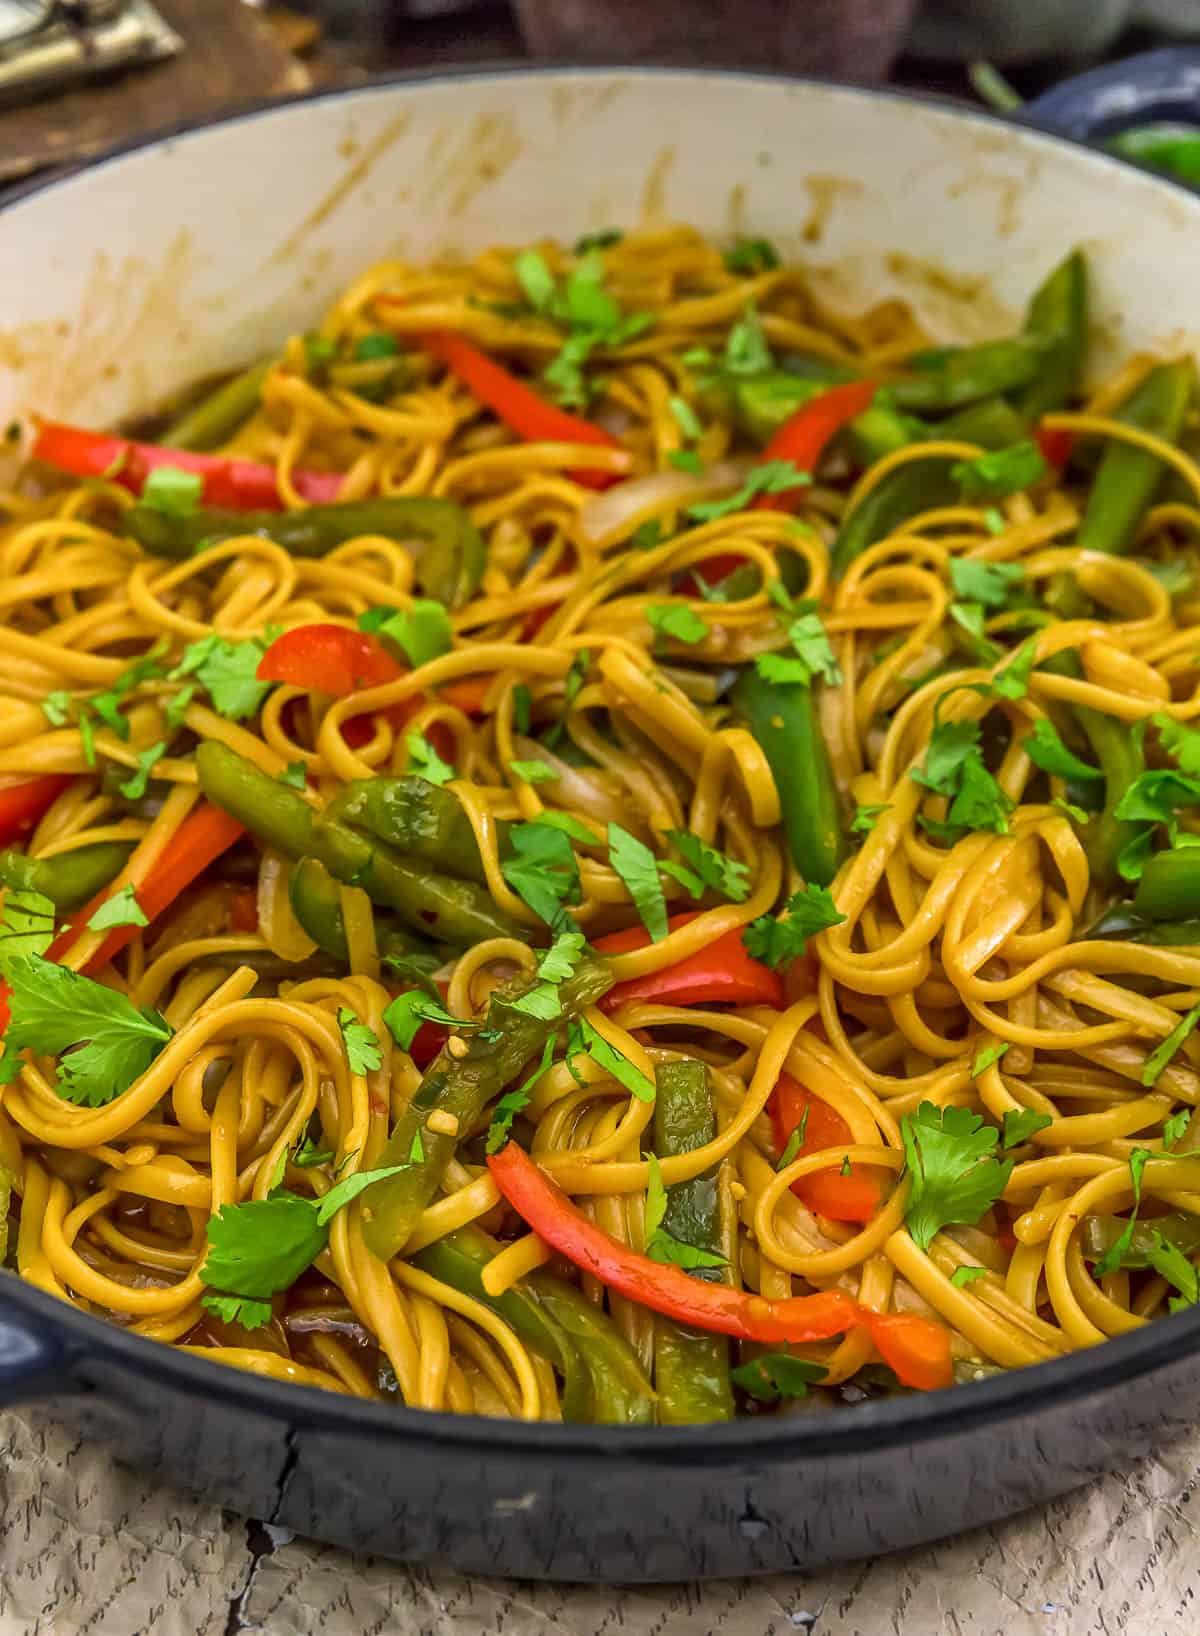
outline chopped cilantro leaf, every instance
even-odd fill
[[[1152,1053],[1146,1058],[1141,1077],[1142,1085],[1149,1087],[1153,1086],[1163,1071],[1200,1022],[1200,1004],[1190,1010]]]
[[[787,1168],[799,1154],[804,1142],[811,1108],[811,1104],[806,1103],[800,1121],[791,1131],[774,1169],[779,1172]]]
[[[693,475],[699,475],[703,470],[703,463],[699,455],[695,450],[687,449],[676,449],[668,452],[667,457],[668,463],[677,469]]]
[[[645,606],[644,612],[647,621],[658,635],[692,646],[705,640],[710,634],[708,625],[693,609],[681,604],[652,605]]]
[[[551,1038],[545,1042],[541,1058],[533,1073],[517,1088],[501,1096],[495,1105],[486,1140],[486,1153],[497,1153],[508,1139],[514,1119],[528,1104],[536,1084],[551,1066],[556,1042]]]
[[[1010,1042],[1006,1041],[982,1048],[977,1054],[971,1068],[971,1077],[977,1077],[1001,1059],[1010,1048]]]
[[[811,883],[789,899],[784,916],[780,920],[768,915],[752,921],[744,930],[742,940],[750,956],[776,969],[805,953],[808,939],[825,929],[842,923],[846,918],[837,908],[828,888]]]
[[[531,784],[554,781],[560,776],[547,762],[538,759],[528,760],[511,759],[508,764],[510,769],[523,781]]]
[[[148,925],[148,919],[138,902],[133,884],[127,883],[98,906],[87,922],[88,928],[95,931],[108,930],[127,925],[142,927]]]
[[[755,374],[772,367],[774,361],[755,304],[750,301],[739,319],[731,328],[727,337],[723,359],[725,369],[734,374]]]
[[[56,907],[52,899],[32,890],[9,889],[5,894],[0,915],[0,967],[9,959],[20,956],[41,956],[46,952],[54,938]]]
[[[97,1108],[125,1091],[143,1074],[171,1038],[171,1029],[156,1011],[138,1008],[123,994],[70,969],[32,954],[4,960],[4,974],[9,984],[11,1017],[5,1037],[5,1051],[0,1080],[12,1081],[20,1069],[17,1053],[26,1048],[60,1057],[55,1089],[64,1100]]]
[[[1193,1110],[1189,1108],[1182,1108],[1172,1115],[1164,1122],[1162,1135],[1163,1149],[1170,1149],[1178,1142],[1187,1129],[1191,1121]]]
[[[602,1069],[639,1100],[652,1103],[655,1099],[655,1084],[631,1061],[620,1052],[584,1018],[572,1019],[568,1032],[568,1058],[578,1053],[586,1054]]]
[[[763,237],[743,238],[737,239],[724,255],[725,266],[730,272],[751,275],[776,269],[780,264],[780,258],[777,251],[770,241]]]
[[[252,1330],[265,1326],[272,1318],[272,1308],[269,1301],[231,1295],[221,1295],[210,1292],[201,1296],[201,1305],[224,1323],[240,1325],[243,1329]]]
[[[49,724],[54,727],[62,727],[67,725],[72,701],[71,694],[65,690],[55,690],[44,697],[41,702],[41,708]]]
[[[550,947],[540,956],[537,967],[538,977],[549,983],[560,983],[572,975],[579,963],[586,945],[584,934],[577,930],[569,930],[558,934]]]
[[[1045,772],[1065,779],[1102,780],[1104,775],[1101,770],[1083,761],[1066,747],[1053,723],[1047,718],[1041,718],[1035,723],[1032,735],[1024,740],[1023,747],[1030,760]]]
[[[655,855],[647,845],[614,822],[608,824],[608,840],[611,865],[626,887],[652,941],[657,943],[667,936],[668,924],[666,904]]]
[[[411,730],[405,735],[409,770],[434,785],[442,786],[457,776],[455,769],[443,759],[424,734],[416,730]]]
[[[994,1127],[984,1125],[981,1116],[968,1109],[922,1102],[915,1115],[905,1114],[900,1123],[911,1187],[906,1209],[906,1225],[915,1243],[926,1251],[939,1230],[950,1224],[973,1225],[989,1210],[1003,1192],[1015,1162],[998,1160],[994,1153],[999,1133]]]
[[[257,679],[257,671],[268,643],[255,637],[244,641],[230,641],[214,633],[186,647],[179,665],[170,673],[173,679],[194,675],[208,693],[218,714],[238,721],[256,714],[274,684]]]
[[[733,858],[688,832],[670,829],[666,836],[675,846],[703,886],[708,886],[732,902],[743,902],[749,893],[749,869],[747,865]]]
[[[455,1029],[474,1026],[470,1020],[459,1019],[448,1012],[439,1000],[435,1000],[421,988],[414,988],[394,998],[382,1014],[383,1020],[398,1045],[404,1050],[409,1050],[422,1023],[428,1021]]]
[[[531,731],[532,708],[532,698],[529,688],[523,683],[514,687],[512,696],[514,725],[519,733],[527,735]]]
[[[892,808],[889,804],[869,804],[858,806],[849,826],[851,833],[865,835],[870,834],[881,816]]]
[[[1131,1246],[1141,1200],[1142,1177],[1149,1150],[1142,1148],[1134,1148],[1129,1155],[1129,1166],[1134,1205],[1126,1224],[1117,1238],[1107,1251],[1096,1261],[1093,1270],[1095,1277],[1101,1278],[1119,1269]]]
[[[816,1384],[825,1378],[827,1371],[824,1366],[780,1352],[762,1354],[729,1370],[731,1380],[752,1398],[765,1403],[773,1403],[785,1397],[802,1398],[806,1396],[809,1385]]]
[[[307,780],[306,765],[304,761],[299,760],[291,763],[277,776],[277,781],[288,787],[300,790],[307,789]]]
[[[513,890],[539,918],[556,929],[566,920],[563,905],[578,903],[582,897],[578,864],[568,838],[562,830],[540,821],[515,825],[509,835],[515,856],[502,863],[504,878]]]
[[[121,794],[131,801],[139,800],[145,795],[148,785],[150,773],[159,760],[165,755],[167,747],[165,743],[160,742],[140,752],[137,758],[137,767],[132,775],[118,786]]]
[[[950,580],[958,598],[995,610],[1006,608],[1011,593],[1024,579],[1024,569],[1018,564],[995,563],[972,558],[953,558],[950,563]]]
[[[378,628],[380,633],[394,641],[404,652],[415,670],[450,651],[452,646],[452,629],[446,609],[440,602],[426,598],[417,598],[408,608],[389,618]]]
[[[791,460],[772,460],[763,462],[753,467],[737,490],[727,498],[693,503],[687,510],[687,516],[697,522],[709,522],[745,510],[757,495],[784,492],[811,483],[811,473],[800,471]]]
[[[1046,462],[1036,444],[1031,439],[1024,439],[1006,448],[985,453],[970,460],[957,462],[951,468],[951,479],[961,485],[964,499],[1001,499],[1030,487],[1044,476],[1047,470]]]
[[[988,1269],[982,1266],[972,1265],[963,1265],[956,1268],[951,1275],[950,1281],[955,1288],[961,1289],[978,1280],[987,1276]]]
[[[636,550],[648,551],[657,548],[663,541],[664,536],[662,520],[658,518],[651,518],[640,525],[633,533],[630,543]]]
[[[1175,760],[1183,772],[1193,778],[1200,777],[1200,730],[1188,726],[1162,713],[1157,713],[1150,719],[1157,729],[1163,749]]]
[[[679,1239],[667,1231],[662,1225],[667,1206],[667,1196],[658,1159],[654,1154],[646,1154],[649,1176],[645,1215],[646,1253],[649,1258],[661,1264],[672,1264],[687,1270],[724,1267],[728,1263],[723,1256],[697,1247]]]
[[[1006,1150],[1017,1146],[1029,1140],[1036,1132],[1050,1127],[1053,1122],[1051,1115],[1039,1113],[1033,1110],[1022,1109],[1017,1111],[1007,1110],[1003,1116],[1002,1147]]]
[[[382,1053],[377,1039],[372,1029],[360,1021],[352,1010],[346,1007],[339,1007],[337,1019],[352,1074],[363,1075],[378,1070],[382,1063]]]
[[[582,649],[575,654],[565,679],[563,703],[559,719],[545,736],[544,741],[547,748],[553,749],[565,732],[566,720],[584,684],[591,661],[590,650]]]
[[[359,339],[354,348],[354,360],[359,361],[367,361],[398,356],[400,349],[396,337],[387,332],[372,332]]]
[[[677,394],[673,394],[668,401],[669,408],[683,436],[691,441],[699,439],[703,430],[693,408],[686,400]]]

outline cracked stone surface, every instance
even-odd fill
[[[122,1468],[103,1448],[78,1442],[29,1411],[0,1415],[0,1477],[4,1524],[0,1537],[0,1636],[419,1636],[761,1636],[1191,1636],[1200,1626],[1200,1435],[1033,1514],[938,1545],[810,1575],[647,1588],[548,1585],[467,1579],[337,1551],[173,1493],[145,1474]]]

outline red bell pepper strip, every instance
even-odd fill
[[[1051,465],[1061,469],[1066,465],[1074,446],[1074,434],[1064,429],[1050,428],[1039,426],[1035,432],[1035,440],[1044,459]]]
[[[832,1106],[807,1091],[786,1073],[779,1078],[771,1095],[769,1106],[779,1150],[783,1151],[793,1132],[804,1122],[804,1138],[793,1158],[853,1144],[850,1126]],[[854,1164],[847,1176],[835,1168],[802,1177],[792,1183],[792,1191],[812,1210],[833,1220],[862,1222],[870,1219],[879,1206],[883,1191],[874,1169]]]
[[[523,440],[620,447],[619,441],[600,426],[561,409],[546,400],[461,335],[447,330],[422,333],[414,338],[465,385],[472,394]],[[619,480],[615,474],[583,469],[571,474],[576,482],[592,488],[604,489]],[[381,298],[379,305],[385,306],[388,298]]]
[[[760,463],[780,460],[791,461],[800,472],[812,473],[822,452],[836,433],[869,407],[877,389],[876,382],[854,381],[833,387],[799,407],[773,435],[762,452]],[[761,495],[754,501],[755,509],[794,511],[804,498],[807,484],[779,492]]]
[[[949,1333],[940,1323],[916,1314],[879,1314],[837,1290],[773,1300],[725,1285],[697,1280],[673,1265],[660,1264],[632,1250],[587,1219],[539,1166],[513,1141],[486,1160],[494,1182],[511,1207],[552,1249],[626,1298],[691,1327],[758,1342],[803,1344],[866,1326],[878,1351],[903,1384],[926,1391],[952,1383]]]
[[[942,1324],[917,1314],[901,1313],[882,1314],[867,1312],[865,1318],[875,1348],[903,1385],[926,1391],[949,1386],[953,1381],[953,1374],[949,1332]]]
[[[6,845],[31,829],[71,781],[70,776],[50,774],[0,788],[0,845]]]
[[[50,422],[41,424],[31,457],[80,478],[108,476],[138,495],[151,471],[165,466],[194,473],[204,478],[203,501],[209,505],[240,510],[283,508],[275,467],[243,459],[179,450]],[[310,503],[332,503],[338,499],[343,479],[339,473],[292,472],[293,487]]]
[[[280,635],[265,652],[256,671],[258,680],[310,688],[338,698],[399,679],[408,672],[373,636],[335,623],[316,623],[296,627]]]
[[[488,1156],[487,1163],[497,1187],[516,1212],[554,1250],[625,1297],[684,1324],[753,1341],[800,1343],[824,1339],[852,1328],[861,1321],[858,1304],[840,1290],[774,1301],[724,1284],[704,1282],[671,1265],[657,1263],[622,1244],[588,1220],[516,1143],[510,1141],[499,1153]]]
[[[148,879],[137,890],[137,900],[148,921],[153,921],[226,850],[244,833],[244,827],[222,810],[205,802],[186,819],[169,841]],[[57,962],[75,944],[86,929],[88,920],[111,893],[108,887],[80,909],[49,946],[45,958]],[[131,925],[114,928],[83,969],[90,974],[105,966],[131,941],[138,928]],[[7,985],[0,985],[0,1030],[8,1025]]]
[[[601,1000],[601,1009],[608,1012],[633,1001],[681,1006],[717,1003],[746,1005],[759,1004],[782,1010],[785,990],[780,975],[751,957],[743,945],[741,928],[735,928],[692,956],[656,972],[615,984]],[[640,926],[598,938],[594,947],[602,953],[622,953],[650,945],[649,934]],[[696,918],[697,911],[670,917],[668,928],[672,932]]]

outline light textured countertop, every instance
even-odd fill
[[[119,1465],[101,1448],[78,1443],[25,1411],[0,1416],[0,1484],[3,1488],[3,1528],[0,1532],[0,1636],[472,1636],[793,1636],[1193,1636],[1200,1628],[1200,1434],[1153,1461],[1146,1461],[1036,1513],[932,1547],[811,1575],[642,1589],[557,1586],[455,1578],[277,1536],[203,1503],[177,1496]]]

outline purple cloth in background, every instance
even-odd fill
[[[526,44],[535,55],[583,60],[655,60],[772,67],[875,82],[886,77],[912,22],[918,0],[514,0]]]

